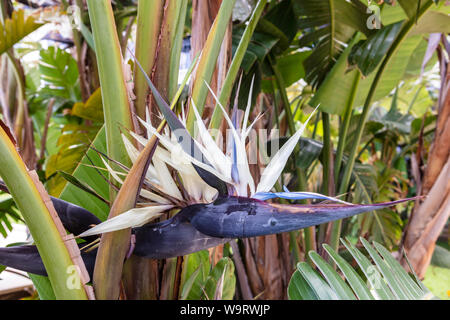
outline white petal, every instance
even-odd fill
[[[237,132],[231,120],[225,110],[212,90],[209,85],[205,82],[209,90],[217,102],[218,105],[222,110],[224,117],[228,124],[232,132],[236,146],[237,165],[239,174],[239,195],[243,196],[247,196],[247,184],[250,188],[251,195],[255,192],[255,187],[253,178],[250,172],[245,145],[242,141]]]
[[[183,198],[175,182],[172,177],[170,172],[165,163],[158,158],[159,157],[154,157],[152,160],[155,168],[158,175],[158,180],[160,181],[163,191],[169,195],[179,200],[182,200]]]
[[[95,235],[103,233],[115,231],[132,227],[138,227],[143,225],[149,222],[158,217],[165,211],[174,207],[173,205],[158,205],[156,206],[150,206],[142,208],[135,208],[125,212],[113,218],[109,219],[94,227],[86,231],[79,235],[79,237],[83,237]]]
[[[311,113],[306,122],[302,126],[278,151],[273,157],[268,165],[263,172],[262,176],[257,188],[256,192],[269,192],[272,188],[281,174],[284,168],[289,157],[293,151],[299,140],[307,124],[317,109],[317,108]]]

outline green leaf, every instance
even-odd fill
[[[291,300],[319,300],[314,290],[310,287],[308,283],[303,277],[301,273],[297,269],[293,274],[289,283],[288,290],[288,298]]]
[[[49,179],[46,184],[50,194],[58,197],[66,184],[66,180],[57,171],[63,171],[70,174],[74,171],[78,164],[85,154],[91,141],[95,136],[99,129],[99,125],[94,125],[90,126],[74,124],[69,123],[64,126],[57,141],[58,152],[49,156],[46,163],[46,169],[45,173],[47,178]]]
[[[321,300],[338,300],[339,298],[335,292],[331,288],[322,277],[319,276],[317,272],[313,270],[309,264],[305,262],[301,262],[297,264],[297,269],[301,274],[308,284],[314,291],[316,296]]]
[[[340,300],[356,300],[355,296],[352,291],[348,286],[331,266],[321,257],[314,251],[310,251],[309,256],[314,263],[318,268],[330,286],[337,294]]]
[[[90,120],[98,122],[104,122],[103,106],[102,102],[101,89],[99,88],[95,90],[85,103],[79,102],[75,103],[70,114],[80,117],[84,119]]]
[[[204,294],[205,294],[208,300],[215,299],[217,296],[221,297],[221,300],[232,300],[235,292],[236,277],[234,271],[234,265],[231,259],[227,257],[220,260],[214,267],[209,274],[205,284]]]
[[[26,19],[24,11],[22,9],[13,11],[11,18],[5,20],[4,24],[0,24],[0,54],[2,54],[12,47],[15,44],[21,40],[29,34],[39,28],[44,23],[38,23],[33,16],[28,16]]]
[[[206,249],[198,252],[185,256],[183,261],[183,265],[181,279],[181,284],[182,292],[184,292],[184,299],[191,300],[199,300],[203,295],[203,288],[209,274],[211,267],[209,259],[209,253]],[[192,285],[189,282],[192,276],[198,269],[199,275],[194,278]],[[191,287],[190,289],[184,287],[186,286]]]
[[[351,266],[347,261],[338,254],[328,245],[324,243],[323,247],[330,256],[342,272],[346,279],[358,298],[358,299],[363,300],[373,300],[373,297],[370,292],[365,283],[357,273]]]
[[[104,164],[96,151],[89,149],[83,157],[73,172],[74,177],[86,184],[105,199],[109,201],[109,184],[103,179],[95,168],[89,167],[93,165],[98,168],[104,168]],[[60,198],[66,201],[73,203],[82,207],[94,214],[103,221],[107,218],[109,211],[109,207],[104,202],[80,189],[70,184],[66,184],[60,195]],[[106,153],[106,136],[104,127],[102,127],[92,143],[93,147],[101,152]],[[93,164],[89,161],[92,160]]]
[[[73,102],[79,101],[81,99],[80,95],[80,91],[78,83],[78,68],[75,59],[67,52],[56,47],[49,47],[48,49],[40,51],[39,69],[41,74],[41,79],[44,83],[44,87],[40,90],[56,96],[71,100]]]
[[[202,265],[200,265],[190,276],[186,281],[184,284],[180,298],[180,300],[186,300],[191,292],[192,288],[194,283],[199,281],[199,276],[201,276],[200,272],[202,268]]]
[[[361,40],[355,45],[353,47],[348,59],[350,65],[356,65],[365,77],[375,70],[380,63],[395,40],[401,29],[403,22],[399,22],[386,26],[379,30],[366,40]]]
[[[345,48],[343,44],[347,43],[357,30],[365,34],[370,32],[366,25],[367,15],[365,6],[357,2],[351,2],[343,0],[328,1],[327,0],[314,1],[302,1],[298,4],[301,16],[299,23],[300,29],[307,30],[301,39],[299,45],[304,46],[312,42],[315,44],[312,54],[303,62],[306,70],[306,81],[316,87],[322,82],[328,72],[333,66],[335,61]]]
[[[257,31],[270,35],[278,39],[276,46],[276,50],[279,54],[287,49],[297,33],[297,23],[298,19],[293,8],[293,0],[284,0],[275,5],[270,10],[259,22],[257,27]]]
[[[256,61],[262,62],[268,53],[269,53],[279,40],[274,36],[259,32],[254,32],[254,33],[249,43],[244,55],[243,60],[240,67],[247,73],[248,73]],[[241,28],[236,28],[233,30],[232,41],[232,45],[233,55],[234,55],[238,47],[241,38],[245,30]]]
[[[424,14],[424,15],[414,27],[411,31],[411,34],[421,34],[438,33],[442,33],[446,34],[450,33],[450,17],[448,14],[438,11],[430,10]]]
[[[341,239],[351,257],[343,258],[325,243],[323,247],[333,260],[341,271],[346,280],[327,262],[314,251],[308,253],[313,263],[320,271],[319,275],[308,263],[302,262],[297,265],[298,270],[293,275],[288,286],[288,295],[290,299],[318,299],[322,300],[337,299],[354,299],[355,295],[361,300],[373,300],[373,298],[386,300],[407,299],[418,299],[434,298],[418,279],[411,277],[393,257],[389,251],[379,244],[374,243],[376,250],[364,239],[360,240],[374,261],[375,265],[370,262],[368,258],[351,243]],[[358,266],[365,276],[364,280],[358,273],[348,262],[349,258],[354,258]]]
[[[394,272],[391,267],[387,264],[385,260],[383,260],[375,250],[365,239],[361,238],[361,241],[368,252],[370,256],[378,267],[383,277],[391,290],[397,298],[402,300],[407,299],[412,299],[413,297],[411,293],[404,286],[401,282],[399,275]]]
[[[375,248],[376,248],[378,252],[392,269],[396,275],[398,275],[400,282],[413,297],[415,299],[419,299],[423,297],[423,291],[417,284],[408,274],[405,270],[397,261],[388,250],[378,243],[374,241],[373,244]]]
[[[40,300],[56,300],[56,297],[48,277],[28,273],[28,275],[32,281],[38,293]]]
[[[343,115],[346,106],[351,96],[355,76],[359,76],[356,69],[348,72],[347,67],[347,58],[350,51],[350,45],[340,57],[310,101],[310,105],[316,105],[320,104],[320,109],[329,113]],[[411,58],[411,52],[414,52],[417,47],[423,39],[418,35],[408,37],[402,41],[397,50],[388,62],[379,82],[372,101],[377,101],[390,93],[404,76]],[[375,76],[376,72],[372,72],[369,76],[360,80],[353,107],[356,108],[363,105]]]
[[[369,283],[371,287],[375,292],[377,299],[386,300],[395,300],[397,299],[386,284],[379,271],[377,267],[372,265],[368,259],[359,251],[356,248],[353,244],[348,241],[347,242],[341,239],[341,241],[356,261],[358,265],[361,269]]]

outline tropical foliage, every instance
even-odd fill
[[[156,1],[56,0],[43,7],[36,1],[1,0],[0,43],[0,164],[0,237],[6,237],[16,223],[25,223],[33,241],[0,248],[0,264],[28,272],[41,299],[424,299],[437,298],[421,282],[430,263],[448,257],[449,177],[449,83],[448,73],[450,10],[445,1],[391,1],[337,0],[329,1],[257,0],[160,0]],[[76,284],[77,291],[67,287],[68,276]]]

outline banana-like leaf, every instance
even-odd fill
[[[288,293],[289,299],[296,300],[326,300],[330,299],[349,300],[359,299],[364,300],[395,300],[399,299],[408,300],[431,299],[435,298],[416,278],[411,277],[383,246],[377,243],[372,246],[361,237],[361,241],[375,263],[373,264],[353,245],[342,241],[347,247],[352,257],[356,260],[358,267],[362,269],[364,276],[359,275],[349,263],[329,246],[325,244],[324,247],[345,277],[345,282],[341,276],[330,264],[326,262],[314,251],[309,252],[312,261],[322,273],[314,273],[306,263],[299,263],[296,271],[293,275],[289,284]]]
[[[90,145],[96,149],[89,149],[79,163],[73,173],[74,178],[89,186],[91,188],[104,199],[109,201],[109,185],[107,181],[101,177],[100,173],[95,168],[91,167],[92,165],[98,168],[103,168],[104,166],[101,158],[95,150],[106,153],[106,140],[105,127],[103,126],[99,131],[97,135]],[[102,221],[106,220],[107,215],[109,211],[109,206],[104,202],[92,195],[87,193],[83,190],[72,184],[66,184],[59,197],[64,200],[85,208],[98,217]]]
[[[5,20],[4,24],[0,24],[0,54],[2,54],[12,47],[26,36],[34,31],[44,24],[42,23],[38,23],[34,16],[29,16],[25,18],[24,10],[17,10],[13,12],[11,18]]]
[[[352,50],[348,58],[350,65],[357,65],[363,75],[366,76],[376,69],[395,40],[396,40],[397,36],[401,29],[403,22],[398,22],[384,27],[366,40],[362,40],[353,46]]]
[[[301,17],[299,23],[301,29],[308,30],[300,40],[300,46],[304,46],[313,42],[316,44],[312,54],[304,61],[307,76],[306,80],[314,86],[316,86],[321,83],[327,73],[333,65],[335,60],[344,49],[344,43],[347,43],[356,31],[369,34],[371,30],[367,28],[366,22],[367,18],[366,7],[358,2],[351,2],[343,0],[321,0],[319,1],[300,1],[298,5]]]

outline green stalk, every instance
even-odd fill
[[[138,4],[137,19],[137,24],[136,43],[135,54],[136,58],[140,63],[147,74],[151,75],[155,60],[163,15],[164,1],[157,1],[139,0]],[[137,115],[143,119],[145,119],[148,90],[148,85],[142,72],[137,71],[134,78],[135,82],[134,88],[136,97],[135,102],[136,111]]]
[[[0,127],[0,175],[3,179],[15,201],[31,233],[43,262],[57,299],[84,300],[88,298],[87,294],[81,282],[79,286],[69,286],[71,271],[75,265],[63,240],[60,231],[63,225],[57,226],[54,221],[48,207],[44,201],[41,193],[43,189],[42,185],[39,186],[35,183],[40,183],[35,172],[29,172],[8,135],[2,127]]]
[[[322,190],[323,194],[326,194],[332,196],[334,195],[334,186],[332,166],[332,149],[330,123],[329,114],[325,112],[322,112],[323,134],[323,173]]]
[[[348,129],[350,125],[350,121],[353,114],[353,107],[356,95],[358,91],[359,84],[361,76],[360,70],[355,72],[354,82],[353,82],[351,92],[345,111],[341,129],[339,135],[338,147],[337,148],[335,164],[335,182],[339,181],[339,175],[341,167],[341,164],[345,147],[347,135],[348,133]]]
[[[87,0],[96,51],[103,103],[105,122],[107,148],[109,157],[125,165],[130,167],[131,163],[121,138],[121,128],[133,130],[131,113],[122,63],[122,55],[110,1]],[[93,281],[97,299],[114,299],[118,298],[118,292],[125,254],[129,244],[130,229],[105,234],[102,236],[95,267]],[[112,206],[109,216],[111,218],[133,207],[135,198],[121,189],[119,196]],[[114,201],[114,194],[111,189],[111,201]]]
[[[342,194],[347,191],[357,154],[359,144],[361,140],[363,131],[370,111],[371,103],[379,82],[384,72],[386,66],[390,59],[397,51],[403,39],[405,39],[409,32],[415,24],[415,20],[408,20],[403,26],[397,38],[389,49],[376,74],[365,101],[359,123],[357,128],[355,140],[353,144],[340,186],[338,194]],[[330,244],[333,249],[337,251],[338,249],[342,220],[334,221],[331,233]],[[433,2],[428,0],[422,7],[417,14],[417,19],[419,19],[431,6]]]
[[[294,135],[296,131],[295,128],[294,120],[291,108],[282,76],[278,69],[277,65],[273,61],[269,55],[269,61],[273,70],[277,84],[283,103],[286,114],[288,124],[288,128],[291,135]],[[315,227],[313,226],[304,229],[305,239],[305,251],[308,252],[312,250],[315,251],[316,249],[315,231]],[[304,172],[297,165],[296,168],[296,174],[298,179],[297,186],[297,190],[307,190],[306,179]],[[296,165],[299,152],[300,152],[298,143],[295,148],[293,154],[294,162]]]
[[[17,98],[18,96],[17,107],[17,111],[15,120],[14,125],[14,133],[17,140],[18,145],[21,146],[23,145],[23,137],[22,133],[24,125],[25,117],[25,110],[26,106],[25,101],[25,84],[23,74],[20,69],[19,62],[14,57],[12,49],[11,49],[6,52],[8,58],[10,62],[10,66],[12,67],[16,80],[18,91]]]
[[[195,79],[192,88],[192,93],[191,98],[198,109],[200,116],[204,109],[204,105],[209,91],[205,83],[206,82],[209,84],[212,78],[223,39],[231,17],[234,5],[237,0],[229,0],[225,1],[222,1],[219,11],[210,30],[204,46],[195,76]],[[194,131],[194,127],[195,115],[192,107],[191,109],[190,107],[187,118],[187,129],[192,135]]]
[[[177,3],[176,17],[173,17],[172,24],[174,24],[172,28],[173,32],[172,31],[173,37],[171,41],[172,47],[170,53],[170,70],[168,94],[168,100],[172,101],[178,89],[178,84],[179,68],[182,45],[184,32],[188,1],[186,0],[178,0],[174,1]]]
[[[220,103],[225,107],[228,103],[232,91],[233,85],[235,81],[244,56],[249,44],[260,17],[267,2],[267,0],[259,0],[247,25],[242,36],[231,63],[220,94],[219,99]],[[222,110],[216,103],[209,127],[213,129],[218,129],[220,125],[222,117]]]
[[[127,166],[131,164],[127,153],[122,141],[120,129],[133,129],[132,118],[128,96],[127,87],[125,81],[122,64],[123,60],[111,5],[110,1],[87,0],[87,3],[93,34],[96,51],[100,83],[101,87],[105,122],[108,156],[113,159]]]

